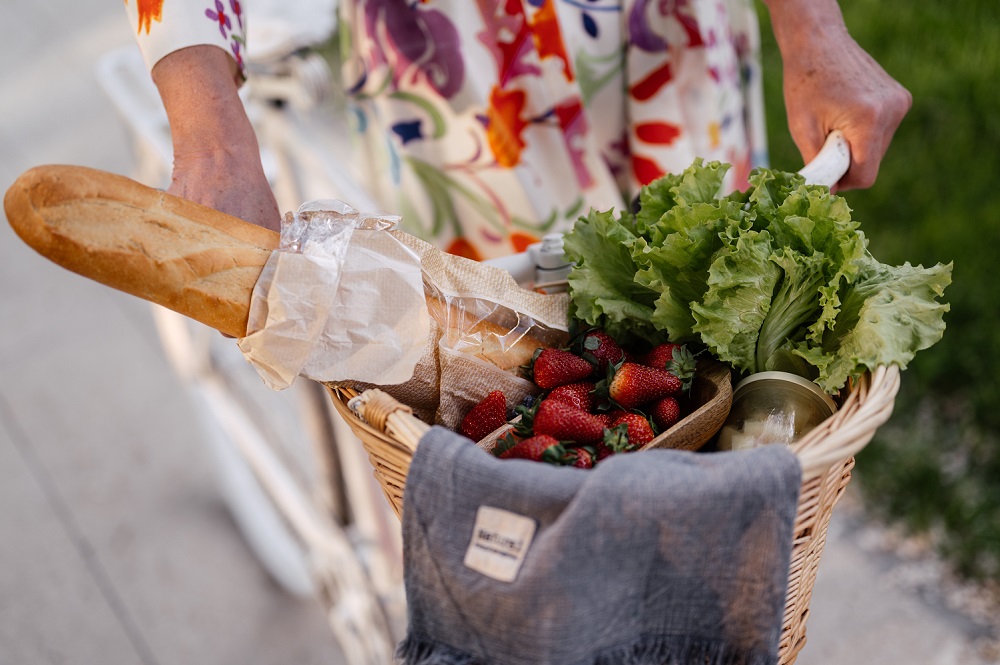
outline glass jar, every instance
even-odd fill
[[[794,374],[777,371],[766,371],[753,374],[738,383],[734,390],[732,406],[728,417],[719,434],[718,450],[737,450],[748,449],[774,443],[791,444],[837,411],[836,402],[813,382]]]

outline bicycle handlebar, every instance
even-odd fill
[[[850,147],[843,133],[839,130],[834,130],[828,136],[823,146],[814,159],[804,166],[799,172],[805,179],[807,183],[832,187],[845,175],[850,165],[851,157]]]

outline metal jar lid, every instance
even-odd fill
[[[790,444],[818,425],[836,412],[836,403],[814,383],[798,375],[780,371],[768,371],[753,374],[738,383],[734,391],[732,407],[726,422],[720,431],[717,445],[720,450],[736,450],[774,443]]]
[[[741,381],[734,387],[734,401],[747,386],[762,381],[777,381],[793,383],[807,390],[829,408],[830,414],[836,413],[837,407],[835,401],[814,382],[793,373],[780,371],[764,371],[752,374]]]

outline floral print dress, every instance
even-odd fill
[[[756,16],[750,0],[341,0],[339,9],[344,84],[353,102],[352,118],[367,167],[369,189],[386,208],[400,214],[407,230],[458,254],[481,260],[522,250],[550,230],[565,230],[590,209],[626,208],[640,187],[666,172],[683,171],[696,157],[732,163],[727,188],[744,187],[750,169],[766,161]],[[197,43],[213,43],[228,50],[242,67],[247,51],[240,0],[126,0],[148,66],[174,49]]]

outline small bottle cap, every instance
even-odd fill
[[[539,268],[549,270],[561,268],[569,265],[564,253],[563,242],[563,234],[559,233],[551,233],[545,235],[542,240],[536,256],[536,263]]]

